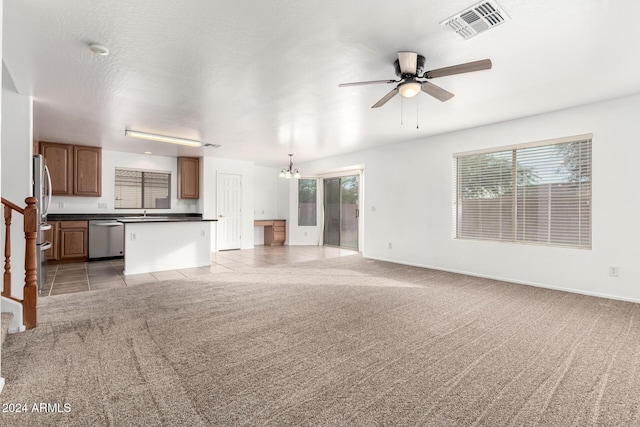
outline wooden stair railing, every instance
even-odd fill
[[[38,224],[38,217],[36,205],[37,199],[33,197],[29,197],[25,199],[26,207],[22,208],[3,198],[1,200],[4,207],[5,231],[5,248],[4,252],[5,258],[2,296],[9,298],[22,304],[23,308],[23,323],[26,329],[31,329],[37,326],[37,321],[36,309],[37,301],[37,248],[36,243]],[[22,300],[11,295],[11,232],[12,214],[13,210],[23,215],[25,242],[25,282]]]

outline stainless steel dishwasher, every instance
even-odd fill
[[[123,256],[124,252],[124,225],[116,220],[91,220],[89,223],[89,259],[110,258]]]

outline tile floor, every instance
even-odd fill
[[[257,246],[253,249],[243,250],[224,251],[213,253],[211,257],[211,266],[185,269],[164,271],[123,276],[124,263],[122,259],[114,260],[51,265],[47,267],[47,279],[40,295],[42,297],[54,295],[122,287],[166,280],[173,280],[236,271],[243,269],[285,264],[293,262],[307,261],[340,256],[356,254],[356,251],[332,247],[304,246],[279,246],[275,247]]]

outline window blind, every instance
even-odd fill
[[[122,169],[115,168],[115,200],[114,205],[116,209],[170,209],[170,190],[171,174],[168,172],[162,172]]]
[[[462,154],[455,157],[455,174],[456,208],[455,237],[463,239],[493,240],[584,248],[591,248],[591,139],[582,139],[574,141],[544,145],[522,146],[490,152],[483,152],[466,155]]]

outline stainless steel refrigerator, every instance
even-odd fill
[[[51,225],[47,223],[47,215],[51,202],[52,190],[50,174],[42,155],[35,155],[33,158],[33,195],[37,200],[38,220],[38,230],[36,243],[37,245],[37,283],[39,294],[46,279],[46,267],[44,251],[51,248],[51,242],[45,240],[44,232],[51,229]]]

